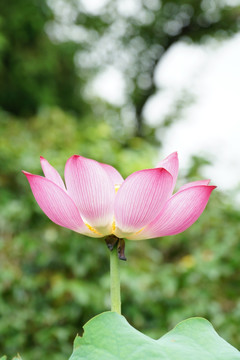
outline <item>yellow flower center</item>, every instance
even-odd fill
[[[115,186],[115,193],[117,194],[118,191],[121,185],[122,184],[115,184],[114,188]]]

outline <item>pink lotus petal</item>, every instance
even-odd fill
[[[111,181],[114,186],[117,185],[121,185],[124,180],[120,173],[113,167],[107,164],[101,163],[100,163],[101,165],[107,173]]]
[[[198,186],[193,186],[180,191],[175,194],[170,198],[165,206],[161,212],[154,221],[149,224],[145,229],[134,236],[134,235],[129,239],[136,240],[173,235],[177,234],[182,232],[192,225],[199,217],[202,213],[206,206],[212,191],[217,187],[213,186],[208,186],[200,185]]]
[[[45,175],[45,177],[52,181],[57,185],[61,187],[62,189],[66,190],[62,179],[57,170],[51,165],[50,165],[48,161],[41,156],[40,157],[40,161],[44,175]]]
[[[190,187],[201,185],[208,185],[210,183],[210,179],[206,179],[208,180],[201,180],[188,183],[180,187],[179,191],[181,191]]]
[[[172,192],[175,186],[178,174],[179,166],[178,156],[177,152],[175,152],[166,157],[165,159],[158,163],[157,168],[164,168],[171,174],[173,178],[172,190]]]
[[[171,194],[172,184],[172,176],[168,171],[162,168],[157,168],[153,169],[149,169],[136,172],[130,175],[122,184],[118,191],[115,202],[115,213],[116,227],[120,229],[126,236],[128,233],[135,232],[153,220],[160,211]]]
[[[114,186],[102,166],[97,161],[85,158],[81,156],[74,155],[67,161],[65,169],[65,179],[68,193],[74,201],[78,208],[82,217],[88,224],[96,229],[101,233],[105,234],[109,233],[112,225],[115,193]]]
[[[77,232],[85,233],[89,235],[90,232],[84,223],[76,206],[71,198],[67,194],[64,190],[50,180],[44,177],[38,175],[34,175],[27,172],[23,171],[28,180],[34,196],[38,204],[45,214],[55,223],[61,226],[68,228]]]

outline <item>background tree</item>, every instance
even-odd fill
[[[77,75],[74,63],[74,55],[78,47],[74,42],[62,43],[57,44],[50,41],[45,31],[46,22],[55,17],[45,1],[21,0],[14,2],[10,2],[3,0],[0,5],[0,106],[5,110],[19,116],[27,116],[35,114],[42,105],[57,106],[74,111],[81,115],[86,109],[87,105],[81,98],[81,80]]]
[[[85,72],[87,82],[100,71],[108,66],[114,66],[122,73],[126,82],[126,101],[125,106],[133,112],[132,116],[135,120],[134,128],[136,136],[145,136],[152,134],[144,122],[143,110],[149,98],[155,94],[157,90],[154,78],[155,70],[166,53],[175,45],[180,42],[205,44],[211,39],[225,39],[239,31],[240,6],[231,6],[226,3],[215,0],[209,0],[196,1],[192,0],[182,1],[177,0],[173,1],[164,0],[138,1],[109,1],[99,9],[97,13],[89,13],[87,2],[70,2],[67,7],[69,15],[71,7],[74,12],[74,19],[69,16],[68,23],[69,28],[73,27],[87,30],[86,36],[78,40],[84,48],[77,53],[77,63],[80,70]],[[56,33],[66,22],[66,18],[58,15],[49,29],[50,36],[55,40],[64,41],[64,38],[56,37]],[[53,10],[57,16],[61,1],[51,2]]]

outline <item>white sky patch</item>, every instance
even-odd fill
[[[239,5],[240,1],[239,3],[239,0],[225,0],[224,3],[230,6],[235,6]]]
[[[117,8],[119,13],[124,16],[133,16],[141,10],[142,6],[141,7],[141,2],[139,2],[135,0],[118,0],[117,3]]]
[[[184,86],[190,85],[193,81],[196,75],[199,74],[199,70],[202,70],[203,65],[207,58],[207,53],[206,48],[199,46],[190,46],[184,43],[177,44],[169,50],[162,60],[160,64],[157,68],[155,74],[156,84],[161,87],[164,84],[176,90],[180,89]],[[166,68],[171,71],[171,77],[169,71],[166,72]]]
[[[47,0],[47,2],[49,6],[54,12],[55,16],[58,21],[59,22],[63,24],[71,24],[75,21],[77,14],[74,8],[74,7],[71,6],[71,3],[67,3],[66,1],[62,0]]]
[[[105,6],[106,6],[109,1],[110,0],[82,0],[80,1],[84,7],[85,10],[90,13],[96,15],[101,13],[104,7]]]
[[[240,65],[240,34],[236,37],[211,51],[201,48],[190,47],[186,45],[174,47],[167,55],[156,74],[156,81],[166,88],[164,96],[159,93],[158,103],[165,102],[166,92],[170,93],[170,99],[174,92],[182,88],[190,88],[197,96],[197,101],[184,112],[184,117],[166,131],[161,152],[167,153],[178,150],[181,162],[181,168],[188,166],[192,155],[204,155],[212,161],[213,165],[205,169],[205,176],[212,179],[220,188],[229,189],[240,184]],[[152,109],[148,103],[147,117],[151,123],[163,116],[162,105],[157,109],[156,104]]]
[[[54,41],[59,42],[59,43],[63,41],[73,41],[77,43],[81,43],[89,41],[91,41],[91,35],[84,27],[75,25],[62,24],[60,25],[56,22],[50,22],[46,24],[45,28],[47,33],[53,42]]]
[[[123,105],[125,101],[125,83],[124,78],[120,71],[113,67],[108,67],[96,77],[91,85],[91,92],[102,98],[110,103],[114,105],[119,106]]]

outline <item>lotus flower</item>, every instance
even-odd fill
[[[68,159],[65,168],[65,184],[57,171],[42,157],[40,158],[41,164],[45,177],[24,172],[28,180],[37,203],[46,215],[54,222],[59,225],[88,236],[98,238],[113,234],[117,237],[132,240],[138,240],[159,237],[181,233],[193,224],[201,214],[205,208],[211,193],[215,186],[208,186],[210,180],[202,180],[189,183],[181,187],[179,191],[172,195],[178,173],[178,157],[176,151],[159,163],[156,168],[143,170],[135,172],[124,180],[118,171],[110,165],[100,163],[94,160],[75,155]]]

